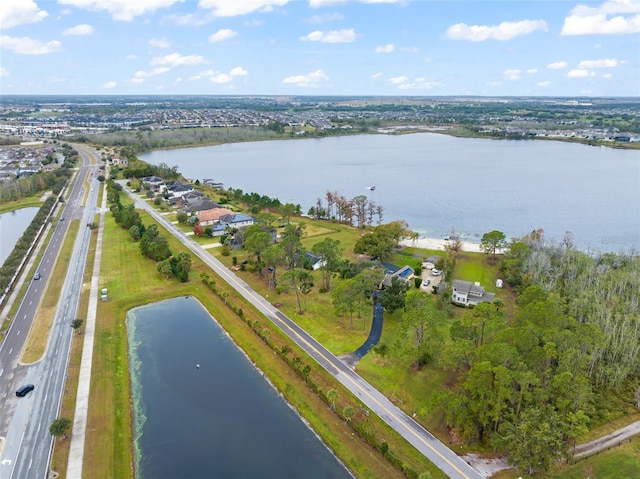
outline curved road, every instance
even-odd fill
[[[326,370],[333,375],[368,407],[429,459],[441,470],[451,478],[462,479],[482,479],[483,476],[410,417],[398,408],[381,393],[325,348],[289,318],[253,290],[249,285],[229,271],[225,266],[194,241],[163,217],[145,201],[130,191],[123,185],[123,189],[135,202],[138,207],[145,210],[223,279],[228,283],[310,355]]]

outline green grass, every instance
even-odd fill
[[[20,200],[0,204],[0,214],[9,212],[28,207],[36,207],[40,208],[44,202],[41,200],[42,192],[39,193]]]

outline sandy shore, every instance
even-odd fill
[[[434,238],[421,237],[415,240],[409,239],[401,241],[400,244],[402,246],[436,250],[445,250],[445,246],[448,242],[447,240]],[[480,244],[466,241],[462,241],[462,251],[473,252],[483,252],[480,248]]]

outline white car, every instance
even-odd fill
[[[439,276],[442,272],[442,271],[435,268],[434,267],[431,271],[432,276]]]

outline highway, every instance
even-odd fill
[[[212,256],[208,252],[162,216],[145,201],[130,191],[123,185],[123,189],[135,202],[137,207],[146,211],[172,234],[195,255],[210,267],[302,348],[324,368],[360,399],[367,408],[374,412],[451,478],[462,479],[480,479],[484,477],[414,420],[398,408],[381,393],[320,344],[295,323],[256,292],[245,282],[229,271],[222,263]]]
[[[69,197],[64,204],[61,215],[65,221],[55,220],[52,238],[44,247],[43,255],[37,269],[41,276],[40,280],[27,279],[31,282],[0,347],[0,437],[4,438],[0,453],[0,479],[44,478],[48,476],[53,439],[49,432],[49,425],[58,415],[66,377],[69,353],[73,331],[69,324],[76,318],[91,233],[91,229],[83,226],[93,221],[98,188],[92,188],[87,197],[88,208],[84,206],[85,194],[85,180],[93,178],[97,168],[95,154],[83,147],[77,147],[84,162],[79,168]],[[73,249],[72,255],[65,278],[45,353],[39,361],[31,364],[21,364],[20,360],[25,342],[68,228],[68,224],[74,220],[79,220],[81,225]],[[15,390],[24,383],[35,384],[35,390],[23,398],[15,397]]]

